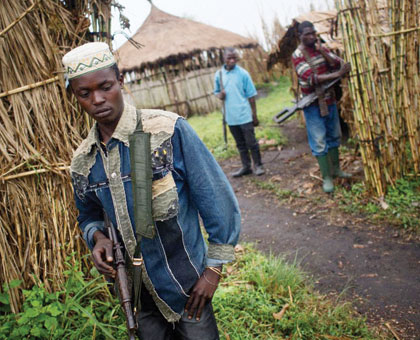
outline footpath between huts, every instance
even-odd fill
[[[291,262],[298,261],[302,269],[313,277],[316,289],[323,293],[353,302],[356,310],[367,317],[369,324],[391,329],[402,339],[417,339],[420,332],[420,292],[419,277],[420,249],[419,244],[409,236],[383,222],[378,224],[367,223],[365,216],[349,215],[339,208],[339,195],[327,195],[322,192],[316,164],[307,145],[305,130],[296,119],[287,123],[281,130],[288,140],[287,144],[278,150],[263,152],[266,174],[261,177],[249,176],[238,179],[229,178],[240,204],[242,215],[242,231],[241,242],[252,242],[257,244],[257,248],[267,254],[286,255]],[[222,168],[228,175],[241,164],[239,159],[234,157],[221,162]],[[360,176],[360,161],[348,163],[348,170]],[[276,190],[268,183],[277,183]]]
[[[213,113],[205,117],[194,117],[189,121],[215,156],[228,176],[237,196],[242,211],[242,232],[240,242],[253,242],[257,249],[268,255],[286,256],[290,263],[297,263],[312,279],[316,290],[331,296],[332,301],[338,299],[351,302],[355,310],[366,318],[370,325],[378,326],[395,339],[417,339],[420,332],[420,293],[419,276],[420,250],[416,228],[419,218],[414,209],[420,202],[420,189],[409,205],[402,206],[398,212],[407,207],[406,225],[412,228],[409,233],[388,223],[394,219],[389,211],[381,211],[381,201],[376,204],[366,203],[372,214],[359,213],[352,204],[353,195],[360,195],[363,171],[360,159],[354,152],[343,152],[342,163],[346,170],[354,173],[354,179],[347,181],[337,181],[338,187],[333,196],[322,193],[319,170],[307,144],[306,132],[299,119],[289,120],[282,128],[271,123],[271,117],[281,109],[290,104],[289,81],[283,77],[276,85],[265,88],[264,98],[257,100],[257,104],[261,126],[257,128],[257,136],[264,145],[263,158],[266,174],[260,177],[248,176],[234,180],[229,174],[240,166],[233,140],[229,134],[227,151],[223,147],[220,113]],[[356,204],[364,205],[359,196]],[[381,217],[373,219],[373,215]]]

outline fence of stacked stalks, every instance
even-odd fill
[[[357,133],[356,140],[359,144],[364,166],[366,182],[370,189],[379,196],[385,196],[387,185],[394,185],[396,180],[409,174],[419,175],[420,161],[420,117],[419,113],[420,87],[420,60],[419,56],[420,20],[420,0],[335,0],[338,10],[347,60],[351,62],[352,70],[349,79],[349,86],[353,104],[354,122]]]

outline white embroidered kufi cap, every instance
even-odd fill
[[[83,75],[92,72],[109,67],[115,64],[116,62],[114,57],[110,50],[109,46],[105,43],[101,42],[90,42],[92,43],[87,43],[76,48],[65,54],[62,60],[67,76],[69,80]]]

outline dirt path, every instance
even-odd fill
[[[251,175],[238,179],[230,179],[239,201],[242,211],[243,225],[241,240],[256,242],[259,249],[285,255],[292,261],[297,257],[304,269],[315,278],[316,288],[322,292],[335,295],[345,292],[344,297],[354,302],[359,312],[367,316],[370,323],[383,326],[387,321],[402,339],[420,339],[420,245],[413,241],[408,241],[394,228],[383,225],[373,225],[365,223],[362,218],[348,216],[338,211],[334,197],[324,194],[321,189],[315,160],[310,154],[304,129],[300,127],[296,119],[282,128],[289,141],[287,146],[280,151],[265,151],[263,157],[267,174],[258,179]],[[254,181],[261,179],[267,181],[271,178],[285,190],[292,190],[296,196],[281,202],[270,192],[258,188]],[[229,175],[239,164],[239,159],[232,159],[222,163],[223,170]],[[361,175],[360,161],[349,160],[347,169],[357,176]]]

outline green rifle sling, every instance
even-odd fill
[[[135,132],[129,136],[131,171],[131,176],[133,193],[134,215],[136,230],[137,241],[141,241],[141,237],[152,238],[155,236],[155,228],[152,213],[152,178],[153,176],[152,169],[150,133],[144,132],[140,115],[140,111],[138,109],[137,114],[138,121]]]

